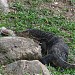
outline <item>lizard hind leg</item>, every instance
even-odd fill
[[[64,70],[64,68],[60,67],[60,68],[56,66],[53,62],[55,59],[54,55],[53,54],[49,54],[45,56],[40,59],[40,62],[45,65],[54,67],[57,71],[63,72]]]
[[[53,54],[49,54],[45,56],[40,59],[40,62],[45,65],[49,65],[52,61],[54,57],[53,58]]]

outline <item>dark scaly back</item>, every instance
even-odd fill
[[[54,35],[52,33],[43,31],[36,29],[27,29],[26,32],[30,33],[28,34],[34,37],[39,38],[41,40],[43,40],[47,42],[50,41],[48,40],[54,37]]]
[[[56,36],[53,34],[49,32],[42,31],[37,29],[28,29],[23,33],[28,33],[28,36],[32,37],[30,36],[34,37],[34,39],[38,38],[36,39],[41,42],[42,41],[46,42],[47,46],[49,43],[49,47],[50,47],[60,41],[63,42],[63,40],[61,40],[61,38],[57,36]]]

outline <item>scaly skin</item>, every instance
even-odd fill
[[[64,43],[63,39],[57,36],[52,34],[53,33],[47,32],[46,32],[36,29],[28,29],[28,30],[18,33],[18,35],[23,37],[28,36],[33,38],[34,39],[35,39],[40,42],[40,43],[42,50],[42,54],[44,54],[44,56],[39,60],[44,64],[49,64],[49,62],[52,66],[56,67],[65,68],[75,68],[75,65],[73,64],[71,64],[67,62],[68,54],[68,49],[69,49],[67,45],[67,44]]]

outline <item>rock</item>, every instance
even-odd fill
[[[0,0],[0,7],[2,11],[2,12],[6,13],[10,12],[10,10],[8,5],[7,0]]]
[[[1,27],[0,30],[0,34],[2,37],[5,36],[11,36],[15,37],[16,36],[14,32],[14,31],[11,30],[6,28],[7,27]]]
[[[31,39],[30,38],[16,37],[1,37],[0,40],[0,64],[6,64],[8,62],[12,62],[19,59],[28,59],[29,60],[38,59],[42,57],[41,51],[41,47]]]
[[[30,61],[24,60],[21,60],[17,61],[5,66],[4,68],[3,66],[3,74],[6,75],[51,75],[45,65],[44,65],[40,62],[37,60]]]

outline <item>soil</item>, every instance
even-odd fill
[[[48,9],[52,11],[54,15],[59,16],[59,15],[63,16],[69,20],[74,21],[75,23],[75,8],[74,3],[73,3],[70,1],[68,1],[66,0],[66,2],[62,2],[65,1],[65,0],[61,1],[63,0],[61,0],[60,1],[56,1],[49,3],[43,3],[40,5],[40,9],[44,9],[44,8]]]

